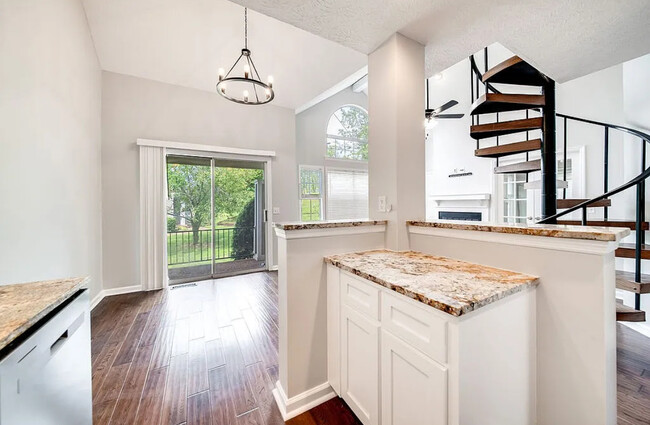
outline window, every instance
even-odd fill
[[[327,129],[327,143],[326,156],[330,158],[354,160],[368,160],[368,116],[367,112],[358,106],[349,105],[341,107],[330,118]]]
[[[524,186],[526,182],[526,174],[522,173],[518,173],[516,174],[505,174],[503,178],[503,199],[504,205],[503,218],[505,223],[516,224],[526,223],[527,199],[526,190]]]
[[[318,167],[300,166],[299,170],[300,180],[300,209],[302,221],[316,221],[322,219],[322,192],[323,172],[322,168]]]
[[[326,173],[327,183],[327,220],[354,219],[363,219],[368,218],[369,213],[368,206],[368,173],[364,170],[348,170],[328,168]]]

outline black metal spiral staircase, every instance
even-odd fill
[[[488,70],[488,49],[484,48],[484,73],[479,70],[474,56],[470,56],[471,71],[472,123],[470,134],[476,141],[475,156],[487,158],[496,158],[495,174],[541,172],[542,216],[538,223],[619,227],[628,227],[635,233],[635,243],[622,243],[615,253],[616,257],[634,259],[635,272],[616,271],[616,288],[635,293],[635,308],[630,308],[617,301],[617,321],[645,321],[645,312],[641,310],[640,295],[650,293],[650,275],[641,274],[642,260],[650,260],[650,245],[645,245],[645,233],[650,227],[645,218],[645,181],[650,175],[650,169],[646,163],[646,147],[650,140],[650,135],[631,128],[555,113],[555,82],[516,55]],[[604,153],[603,171],[604,177],[602,194],[591,199],[566,199],[566,188],[561,199],[557,197],[557,178],[567,181],[567,127],[569,122],[595,126],[603,129]],[[609,153],[610,133],[614,131],[623,132],[639,138],[642,145],[642,154],[640,159],[641,173],[626,183],[613,189],[609,188]],[[636,188],[635,218],[627,220],[610,219],[608,209],[612,204],[611,197],[632,187]],[[556,122],[558,118],[563,126],[563,175],[557,176]],[[506,84],[512,86],[530,86],[538,88],[540,94],[505,93],[496,88],[493,84]],[[525,161],[499,166],[499,159],[506,156],[525,154]],[[522,111],[526,116],[520,119],[501,121],[500,113]],[[601,219],[588,219],[588,208],[604,208]],[[502,143],[501,135],[526,134],[515,142]],[[564,217],[576,211],[582,211],[582,220],[571,220]],[[496,121],[480,123],[485,114],[496,115]],[[540,159],[530,160],[530,152],[541,151]],[[541,137],[529,137],[530,131],[541,130]],[[491,141],[490,146],[481,146],[481,141]]]

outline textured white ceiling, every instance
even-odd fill
[[[228,69],[238,57],[243,45],[243,7],[231,2],[220,0],[82,0],[102,69],[182,86],[215,92],[218,67]],[[366,55],[278,20],[249,10],[249,44],[255,64],[263,79],[273,74],[276,97],[272,104],[294,108],[304,104],[368,64]]]
[[[650,52],[650,0],[492,0],[488,2],[472,0],[235,0],[235,2],[367,54],[373,51],[394,32],[399,32],[426,45],[426,63],[428,76],[441,71],[487,45],[498,42],[530,61],[560,83]]]

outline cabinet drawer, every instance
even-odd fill
[[[427,311],[425,306],[421,307],[413,304],[411,300],[403,299],[404,295],[385,293],[382,300],[381,315],[381,328],[389,331],[440,363],[447,363],[447,321],[432,312]]]
[[[340,276],[341,278],[341,298],[343,303],[356,311],[366,315],[375,320],[379,320],[379,299],[380,287],[372,282],[368,282],[363,279],[343,271]]]

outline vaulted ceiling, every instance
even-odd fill
[[[428,76],[441,71],[487,45],[498,42],[525,58],[559,82],[569,80],[650,52],[650,0],[493,0],[486,2],[466,0],[235,0],[235,2],[366,54],[372,52],[394,32],[400,32],[426,46],[426,62]]]
[[[238,57],[243,46],[243,6],[224,0],[82,0],[86,13],[101,67],[105,70],[187,87],[216,92],[217,72],[220,67],[228,69]],[[263,79],[273,74],[277,97],[272,104],[296,109],[365,66],[368,62],[365,54],[262,14],[249,11],[249,45],[256,65]]]

